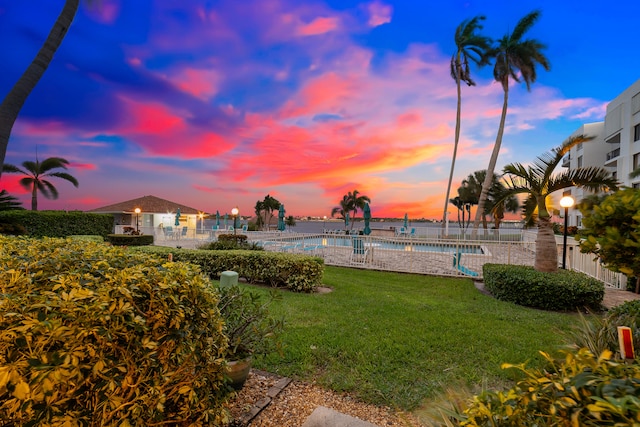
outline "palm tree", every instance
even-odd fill
[[[66,170],[69,163],[66,159],[57,157],[50,157],[41,162],[37,161],[24,161],[22,165],[24,169],[22,169],[10,164],[3,164],[3,171],[10,173],[20,173],[27,176],[20,180],[20,184],[26,189],[31,191],[32,195],[32,211],[38,211],[37,195],[39,190],[47,199],[58,199],[58,192],[55,186],[45,178],[48,177],[57,177],[68,181],[78,188],[78,182],[76,178],[65,172],[49,172],[53,169],[61,168]]]
[[[490,48],[491,44],[491,39],[477,34],[476,31],[482,29],[480,22],[486,18],[483,16],[477,16],[471,19],[463,21],[456,29],[454,38],[456,46],[456,52],[452,55],[450,63],[451,69],[451,77],[456,81],[457,95],[457,103],[454,147],[450,172],[446,194],[443,215],[442,227],[445,228],[446,216],[456,159],[460,135],[461,119],[461,82],[465,82],[469,86],[475,86],[475,82],[471,78],[469,65],[471,61],[481,66],[485,64],[486,55]]]
[[[348,192],[347,197],[349,201],[349,211],[353,212],[352,219],[355,220],[358,210],[364,210],[365,203],[372,203],[369,197],[364,195],[360,195],[359,191],[354,189],[354,192]],[[353,223],[352,221],[351,228],[353,228]]]
[[[0,190],[0,211],[9,210],[23,210],[25,209],[21,206],[22,204],[17,198],[12,196],[5,190]]]
[[[331,212],[331,217],[334,217],[337,213],[345,222],[345,229],[346,227],[346,217],[347,213],[351,210],[351,201],[348,195],[344,195],[338,206],[334,207]]]
[[[557,271],[558,265],[556,244],[547,204],[547,198],[557,191],[571,187],[584,188],[595,192],[617,189],[618,183],[607,170],[601,167],[582,167],[568,170],[556,175],[552,173],[573,146],[594,138],[581,135],[570,139],[547,154],[540,156],[534,164],[526,167],[518,162],[505,166],[504,171],[510,177],[507,181],[506,190],[498,201],[503,200],[507,197],[525,193],[527,197],[525,216],[531,217],[537,209],[538,231],[536,241],[535,270],[545,272]]]
[[[501,84],[503,91],[503,107],[498,131],[487,171],[487,175],[483,185],[475,217],[472,237],[477,237],[477,232],[489,191],[491,187],[491,178],[494,172],[501,146],[505,125],[508,106],[509,82],[511,78],[517,82],[524,81],[529,92],[531,85],[537,79],[536,64],[541,65],[546,71],[550,69],[549,60],[541,53],[545,46],[535,39],[522,39],[525,34],[534,24],[540,16],[540,11],[533,11],[520,20],[511,34],[507,34],[497,41],[497,45],[488,53],[489,57],[496,58],[493,72],[495,80]]]
[[[9,140],[13,126],[27,98],[35,87],[42,76],[45,72],[62,42],[77,12],[79,5],[79,0],[66,0],[63,8],[56,20],[44,43],[31,63],[0,104],[0,177],[2,171]]]

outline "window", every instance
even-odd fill
[[[633,185],[632,183],[632,188],[637,189],[639,189],[640,187],[640,183],[634,183]]]
[[[633,141],[637,141],[640,140],[640,124],[638,124],[634,126],[634,136]]]
[[[578,143],[577,147],[577,151],[578,151],[582,150],[583,146],[583,143],[581,142],[579,143]]]
[[[583,156],[579,156],[577,159],[577,167],[579,168],[583,166]]]
[[[640,165],[640,153],[638,153],[633,155],[633,161],[632,168],[633,170],[637,169]]]
[[[580,229],[582,226],[582,217],[583,216],[579,215],[577,217],[577,225]]]

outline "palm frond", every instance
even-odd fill
[[[561,189],[577,186],[587,189],[594,192],[616,190],[619,184],[617,180],[611,176],[610,172],[604,168],[592,166],[594,167],[583,167],[570,170],[557,175],[549,179],[548,189],[550,194]]]
[[[39,189],[46,198],[53,199],[57,199],[59,195],[58,191],[57,190],[53,184],[46,180],[40,180],[41,186],[39,186]]]
[[[535,23],[539,18],[541,14],[541,10],[534,10],[520,19],[516,26],[511,34],[511,39],[515,41],[520,41],[523,36]]]
[[[72,183],[75,187],[76,187],[80,186],[76,178],[69,174],[64,172],[53,172],[46,175],[56,177],[67,180],[68,181]]]
[[[12,173],[16,173],[29,174],[26,172],[14,165],[5,163],[2,168],[3,172]]]

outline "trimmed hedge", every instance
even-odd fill
[[[154,241],[154,235],[138,235],[116,234],[108,234],[107,237],[107,241],[113,245],[122,246],[141,246],[152,245]]]
[[[533,267],[527,266],[495,264],[484,264],[483,273],[485,287],[495,298],[515,303],[519,305],[546,310],[565,311],[574,311],[585,307],[594,310],[601,310],[604,296],[604,284],[598,280],[581,273],[568,270],[559,270],[553,273],[545,273],[536,271]]]
[[[321,258],[296,254],[290,254],[261,251],[237,250],[195,250],[153,246],[135,249],[138,250],[167,256],[171,252],[174,261],[181,261],[193,263],[199,265],[202,271],[214,278],[218,278],[223,271],[231,270],[236,272],[250,283],[261,282],[273,287],[285,287],[293,291],[302,292],[312,292],[323,283],[324,262]]]
[[[9,224],[24,227],[29,237],[67,237],[71,235],[97,235],[105,237],[112,232],[114,225],[114,220],[113,215],[107,214],[102,214],[88,213],[76,211],[71,212],[57,211],[42,211],[14,210],[12,211],[0,211],[0,223]]]
[[[218,309],[218,295],[208,279],[194,265],[183,263],[164,263],[156,257],[104,244],[68,239],[32,239],[21,237],[11,238],[0,236],[0,387],[0,424],[20,426],[111,426],[188,425],[211,426],[223,424],[229,418],[223,404],[227,396],[225,355],[228,341],[223,332],[223,322]]]

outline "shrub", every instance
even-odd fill
[[[461,422],[461,426],[635,426],[640,416],[640,366],[636,363],[629,364],[612,360],[612,353],[607,351],[598,358],[584,348],[575,353],[566,351],[564,360],[555,360],[545,353],[540,353],[547,359],[548,365],[544,370],[528,369],[523,365],[503,365],[503,368],[515,368],[525,376],[511,390],[497,392],[486,392],[475,397],[466,411],[467,419]]]
[[[529,307],[548,310],[569,311],[585,307],[594,310],[601,310],[601,306],[604,295],[604,284],[593,278],[581,273],[568,270],[561,270],[551,273],[538,272],[532,267],[528,266],[493,264],[484,264],[483,269],[485,287],[498,299]]]
[[[202,245],[198,247],[198,249],[209,250],[258,250],[262,251],[264,248],[260,246],[255,242],[247,242],[246,240],[241,242],[237,242],[233,240],[227,240],[220,240],[207,243]]]
[[[233,242],[237,245],[241,245],[247,242],[248,237],[246,235],[240,234],[221,234],[217,236],[218,241],[223,242]]]
[[[112,245],[123,246],[141,246],[152,245],[154,240],[153,235],[139,235],[117,234],[108,234],[107,239]]]
[[[92,235],[72,235],[68,237],[74,240],[90,241],[95,242],[104,242],[104,238],[102,236]]]
[[[99,235],[105,237],[112,232],[114,223],[113,215],[89,213],[75,211],[71,212],[57,211],[38,211],[14,210],[12,211],[0,211],[0,223],[19,225],[25,228],[27,235],[31,237],[67,237],[71,235]]]
[[[180,263],[162,263],[149,254],[131,253],[123,248],[83,241],[52,239],[9,238],[0,236],[0,367],[0,418],[5,425],[93,426],[202,425],[219,425],[227,419],[222,400],[226,394],[224,354],[228,343],[222,333],[223,324],[217,306],[217,294],[196,266]]]
[[[13,236],[22,235],[26,234],[26,230],[25,227],[19,224],[5,223],[0,223],[0,234],[5,235],[11,235]]]
[[[160,254],[166,257],[171,252],[174,261],[190,262],[199,265],[203,272],[214,278],[218,278],[223,271],[231,270],[236,272],[250,283],[261,282],[273,287],[285,287],[296,292],[311,292],[321,285],[324,268],[324,262],[321,258],[295,254],[289,254],[264,251],[250,251],[240,250],[218,251],[179,249],[164,247],[151,246],[136,248],[136,250]]]

